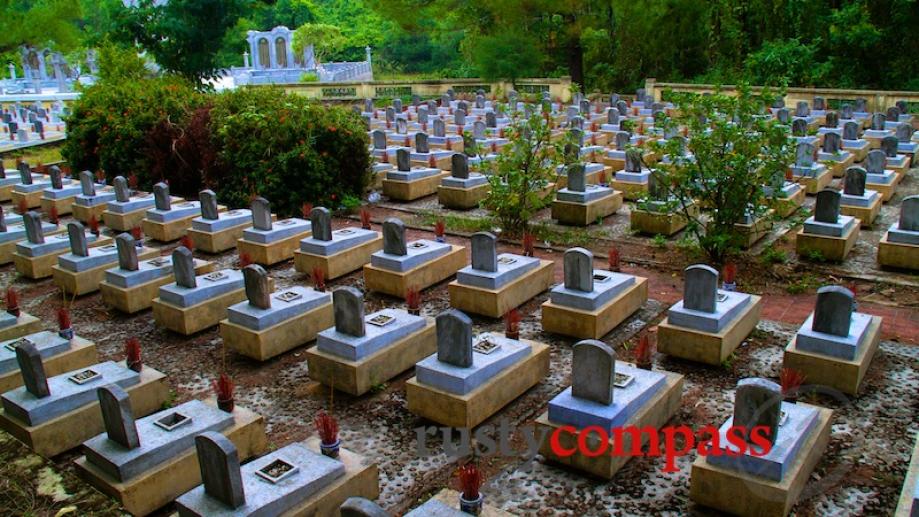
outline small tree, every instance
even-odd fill
[[[711,95],[673,94],[678,114],[674,116],[659,115],[654,125],[666,133],[677,134],[680,128],[685,128],[689,143],[685,144],[680,137],[652,143],[654,150],[671,157],[670,162],[656,165],[655,177],[660,187],[676,200],[678,207],[689,221],[688,229],[696,238],[701,248],[713,263],[722,264],[726,257],[740,249],[745,236],[735,225],[748,214],[756,218],[768,210],[768,203],[783,183],[786,168],[793,162],[794,148],[785,129],[765,113],[765,108],[773,102],[773,94],[767,89],[755,95],[748,85],[740,85],[736,97],[717,91]],[[691,209],[696,202],[713,209],[703,214]],[[691,156],[682,154],[684,144]],[[770,195],[763,187],[770,187]]]
[[[549,187],[551,180],[558,175],[556,171],[564,154],[561,148],[551,142],[551,130],[543,118],[535,113],[529,117],[515,117],[509,127],[505,128],[505,136],[510,142],[501,149],[494,161],[486,162],[492,173],[488,178],[491,191],[481,203],[497,217],[505,231],[516,235],[528,231],[530,218],[551,203],[554,193]]]
[[[331,25],[319,23],[309,23],[301,26],[294,31],[293,37],[291,45],[295,55],[302,56],[305,50],[309,45],[313,45],[315,58],[318,63],[323,62],[327,56],[336,52],[342,49],[346,42],[346,38],[338,27]]]

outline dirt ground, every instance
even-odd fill
[[[863,393],[855,400],[815,396],[806,400],[835,410],[831,441],[794,511],[798,515],[875,515],[891,513],[899,496],[919,422],[915,393],[919,382],[919,277],[913,274],[879,271],[873,261],[876,243],[885,228],[895,221],[903,195],[919,192],[914,168],[873,229],[864,231],[851,257],[841,266],[797,261],[787,223],[782,223],[740,264],[739,289],[765,296],[764,320],[731,358],[719,367],[708,367],[655,354],[655,368],[685,375],[682,404],[672,423],[698,427],[720,424],[731,415],[734,386],[743,377],[760,376],[776,380],[781,369],[783,348],[812,309],[815,288],[830,282],[856,285],[862,311],[885,316],[882,345],[871,366]],[[237,402],[267,417],[270,446],[277,447],[312,436],[312,416],[321,409],[330,410],[340,419],[342,444],[380,465],[380,504],[395,514],[403,513],[454,481],[454,471],[464,459],[446,453],[440,438],[429,438],[430,457],[416,455],[416,428],[429,424],[406,411],[404,382],[413,375],[409,370],[362,397],[334,394],[310,379],[302,347],[261,364],[224,350],[216,328],[186,338],[156,327],[149,311],[128,317],[106,307],[97,293],[73,300],[72,316],[77,334],[96,343],[102,360],[122,360],[124,342],[131,336],[142,340],[144,363],[168,374],[176,403],[211,395],[210,382],[224,366],[237,384]],[[688,498],[692,453],[678,460],[678,472],[663,474],[661,459],[634,458],[608,483],[546,463],[544,459],[519,456],[480,458],[486,470],[485,501],[512,513],[530,515],[710,515],[711,510],[695,506]],[[680,235],[661,245],[628,231],[628,206],[585,233],[552,226],[556,240],[538,245],[537,256],[555,261],[556,280],[562,279],[561,252],[572,243],[592,248],[601,268],[611,242],[621,249],[624,271],[650,278],[650,300],[635,314],[603,339],[627,360],[641,330],[652,329],[682,292],[681,270],[696,259],[679,244]],[[0,432],[0,505],[11,514],[53,515],[70,514],[118,515],[118,506],[76,477],[73,451],[45,461],[8,436]],[[524,455],[526,438],[520,433],[545,411],[549,400],[570,384],[571,340],[544,333],[540,326],[540,305],[548,298],[545,292],[522,306],[521,337],[547,343],[552,348],[549,376],[484,423],[495,427],[506,421],[517,431],[511,444]],[[381,203],[372,209],[375,230],[387,216],[400,215],[411,228],[409,238],[430,237],[431,217],[452,217],[458,223],[449,229],[448,242],[469,246],[468,229],[460,219],[482,214],[441,212],[434,197],[408,204]],[[22,292],[24,310],[43,319],[50,329],[63,296],[50,279],[36,282],[21,278],[11,264],[0,268],[0,286],[14,286]],[[435,316],[450,305],[445,282],[423,292],[423,315]],[[288,262],[269,269],[279,287],[310,282]],[[403,301],[368,292],[367,311],[405,306]],[[475,331],[503,331],[502,321],[475,317]],[[775,264],[763,260],[764,249],[788,249],[787,262]],[[235,251],[214,257],[195,253],[224,267],[238,267]],[[330,283],[331,288],[347,285],[363,288],[362,274],[355,273]],[[354,215],[335,218],[336,227],[358,225]],[[519,243],[506,240],[499,251],[519,252]],[[176,244],[161,248],[167,254]]]

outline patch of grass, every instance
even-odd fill
[[[539,241],[549,242],[550,244],[562,246],[579,246],[583,247],[589,245],[594,239],[588,230],[584,229],[570,229],[560,230],[543,223],[531,225],[530,231],[536,238]]]
[[[370,392],[374,394],[379,393],[385,391],[388,386],[388,383],[384,382],[382,382],[371,387],[371,388]]]
[[[62,161],[61,151],[62,143],[54,143],[34,147],[14,150],[3,154],[3,164],[4,168],[9,169],[15,168],[17,159],[21,159],[27,161],[33,168],[40,163],[45,164]]]
[[[493,219],[489,217],[470,217],[458,215],[446,214],[443,215],[431,212],[425,212],[420,214],[420,224],[433,227],[438,220],[443,220],[447,229],[467,233],[472,233],[482,231],[490,231],[494,229],[495,223]]]
[[[826,260],[820,251],[815,249],[810,249],[805,254],[805,258],[810,261],[815,262],[825,262]]]
[[[651,240],[652,245],[658,248],[666,248],[668,242],[666,237],[662,234],[656,234]]]
[[[814,289],[819,286],[820,282],[814,275],[808,274],[804,274],[797,280],[788,284],[786,287],[786,291],[790,294],[801,294],[810,290]]]
[[[765,250],[761,258],[762,261],[767,264],[782,264],[787,263],[789,258],[788,253],[784,250],[771,247]]]

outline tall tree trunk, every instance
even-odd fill
[[[584,81],[583,56],[583,50],[579,38],[572,38],[567,47],[567,52],[568,68],[572,81],[580,86],[583,91],[586,87]]]

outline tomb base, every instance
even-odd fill
[[[452,154],[446,155],[438,159],[437,158],[433,164],[429,159],[411,159],[410,163],[412,167],[429,167],[441,169],[443,171],[448,171],[452,170]]]
[[[318,332],[334,326],[333,304],[329,303],[268,328],[261,330],[255,330],[233,323],[226,319],[220,320],[220,334],[226,347],[240,354],[260,361],[264,361],[285,352],[315,340]]]
[[[40,205],[42,213],[50,215],[53,208],[59,216],[67,215],[72,213],[72,208],[74,197],[61,198],[59,199],[42,197],[40,200]]]
[[[542,326],[543,330],[550,333],[572,337],[579,339],[599,339],[617,326],[641,307],[648,300],[648,279],[640,277],[635,277],[635,283],[605,305],[593,311],[588,311],[564,306],[547,301],[542,304]]]
[[[137,226],[141,226],[146,214],[148,207],[130,212],[120,213],[113,212],[106,210],[102,212],[102,219],[106,227],[119,232],[127,232]]]
[[[227,307],[246,299],[245,290],[240,288],[192,306],[183,308],[162,302],[158,297],[152,301],[153,316],[156,323],[175,332],[185,335],[191,335],[200,331],[216,325],[225,317]]]
[[[523,340],[531,345],[530,355],[504,370],[466,395],[458,395],[421,384],[413,377],[406,382],[407,407],[410,412],[442,425],[460,428],[472,428],[484,421],[532,387],[540,382],[549,372],[549,346],[538,342]]]
[[[627,452],[640,447],[634,445],[634,436],[627,432],[622,434],[622,441],[620,445],[611,434],[608,439],[608,451],[590,458],[578,451],[578,435],[566,432],[558,432],[563,425],[549,421],[547,410],[536,421],[537,432],[546,436],[552,436],[557,432],[559,445],[563,449],[577,451],[570,456],[562,457],[554,453],[549,439],[544,440],[540,447],[540,453],[551,462],[604,479],[612,479],[616,474],[631,458],[628,454],[616,455],[611,453],[616,446]],[[683,390],[683,376],[675,373],[659,371],[666,376],[666,380],[655,395],[622,424],[622,428],[635,428],[642,429],[648,427],[658,429],[668,422],[679,409]],[[602,448],[597,435],[587,437],[587,449],[596,451]],[[639,438],[642,448],[648,440],[648,433],[641,433]]]
[[[315,494],[308,500],[284,513],[285,517],[331,516],[339,514],[339,507],[350,497],[362,497],[373,501],[379,497],[379,473],[378,466],[366,458],[343,447],[339,451],[339,460],[345,465],[345,473],[331,484]],[[313,437],[304,441],[307,447],[317,453],[320,449],[320,439]]]
[[[612,179],[609,186],[622,193],[622,195],[626,200],[635,201],[647,195],[648,191],[648,183],[630,182],[620,181]]]
[[[630,214],[630,220],[631,228],[647,235],[659,235],[672,236],[686,227],[689,220],[683,212],[664,213],[654,212],[637,209],[633,209]],[[698,207],[694,205],[689,208],[690,213],[695,217],[698,213]]]
[[[5,202],[11,200],[11,195],[14,184],[11,184],[0,186],[0,202]]]
[[[860,227],[860,221],[856,222],[843,237],[837,237],[805,233],[803,229],[799,230],[796,235],[796,253],[800,256],[807,256],[813,254],[819,255],[819,258],[827,261],[842,262],[851,250],[858,238]]]
[[[159,222],[144,218],[141,221],[144,234],[149,238],[162,242],[171,242],[177,240],[186,235],[194,218],[199,216],[199,214],[193,214],[188,217],[166,222]]]
[[[102,203],[92,206],[86,206],[74,203],[71,208],[72,217],[84,224],[88,224],[93,216],[100,224],[103,220],[103,215],[107,207],[107,203]]]
[[[804,203],[806,196],[804,189],[800,189],[792,195],[785,198],[775,198],[771,203],[771,208],[783,218],[786,218],[798,210]]]
[[[760,296],[752,295],[749,304],[723,329],[717,333],[710,333],[688,328],[671,325],[668,320],[662,321],[658,327],[658,341],[657,348],[662,353],[679,358],[716,366],[723,363],[752,331],[759,321],[762,308],[762,301]]]
[[[35,426],[31,426],[0,411],[0,427],[40,455],[48,458],[80,446],[86,440],[104,432],[104,426],[98,402],[94,402]],[[164,374],[150,367],[144,367],[140,373],[140,383],[123,389],[129,394],[132,411],[136,418],[148,415],[160,409],[169,396],[169,387]]]
[[[577,203],[554,200],[551,209],[551,217],[557,220],[560,224],[576,226],[586,226],[603,221],[602,219],[616,212],[622,205],[623,197],[621,192],[614,192],[613,194],[587,203]]]
[[[44,358],[42,362],[46,376],[50,377],[87,367],[98,363],[96,348],[94,342],[75,336],[71,341],[71,345],[69,350]],[[0,375],[0,393],[4,393],[24,385],[19,368],[9,372]],[[14,337],[0,339],[1,340],[14,339]],[[38,332],[41,328],[37,328],[34,332]]]
[[[431,506],[431,501],[435,501],[447,507],[455,509],[459,512],[459,502],[460,492],[448,488],[441,490],[426,502],[405,515],[407,517],[410,515],[413,517],[426,517],[430,515],[439,515],[440,505],[436,507]],[[494,507],[487,504],[488,499],[488,494],[483,492],[484,496],[484,502],[479,513],[479,517],[513,517],[513,514]]]
[[[910,517],[914,500],[914,489],[919,479],[919,437],[918,435],[913,449],[907,473],[898,503],[893,517]]]
[[[851,151],[846,159],[839,161],[827,161],[821,163],[827,164],[834,178],[840,178],[845,176],[845,172],[855,161],[856,157]]]
[[[515,308],[523,304],[540,293],[550,288],[554,280],[554,267],[552,261],[540,260],[537,267],[510,282],[499,289],[490,289],[461,284],[457,281],[451,282],[448,286],[451,306],[467,313],[471,313],[494,318],[500,318],[511,309]]]
[[[432,318],[428,318],[425,327],[380,350],[373,354],[356,361],[348,360],[313,347],[305,352],[310,378],[334,389],[356,396],[362,395],[376,386],[389,380],[414,366],[420,360],[436,352],[437,348],[436,327]]]
[[[366,264],[363,269],[365,288],[370,291],[380,292],[396,297],[404,299],[407,292],[411,287],[420,291],[452,276],[461,268],[465,266],[466,260],[465,247],[453,245],[451,251],[417,267],[404,272],[393,271]]]
[[[794,462],[789,468],[782,480],[778,482],[711,465],[703,456],[697,457],[692,466],[690,489],[690,497],[695,503],[737,515],[770,517],[775,516],[782,517],[787,515],[806,485],[811,473],[820,460],[828,442],[831,428],[832,410],[817,407],[818,414],[816,424],[810,435],[802,446]]]
[[[34,257],[28,257],[15,252],[12,254],[14,263],[17,271],[24,276],[33,279],[41,279],[49,277],[53,275],[53,269],[57,264],[58,256],[70,252],[69,247]],[[89,248],[111,244],[113,240],[109,237],[100,235],[96,240],[87,242]]]
[[[15,240],[0,243],[0,265],[7,264],[13,262],[13,254],[15,253],[17,241]],[[65,225],[63,226],[59,225],[55,230],[44,232],[45,238],[65,232]],[[17,242],[20,242],[27,239],[24,234],[23,237]]]
[[[879,265],[886,267],[915,270],[919,270],[919,245],[914,245],[903,243],[899,243],[889,242],[886,232],[878,246],[878,253],[877,260]]]
[[[99,490],[113,498],[130,513],[136,516],[146,515],[168,504],[186,492],[201,484],[200,468],[195,448],[191,447],[165,463],[123,482],[118,480],[87,461],[84,455],[75,460],[78,474]],[[244,407],[236,406],[233,412],[235,424],[219,432],[235,444],[241,462],[259,455],[267,451],[266,423],[263,417]],[[209,405],[216,406],[214,399],[206,401]]]
[[[24,201],[26,205],[29,209],[39,208],[41,205],[41,198],[43,194],[43,190],[39,190],[32,192],[24,193],[13,190],[12,189],[10,197],[12,206],[19,208]]]
[[[0,341],[5,341],[41,331],[42,329],[42,322],[37,318],[23,311],[21,311],[16,323],[10,326],[0,329]],[[0,390],[1,394],[8,390]]]
[[[440,204],[446,208],[464,210],[478,207],[480,202],[488,195],[490,186],[488,183],[467,189],[442,186],[438,186],[438,199]]]
[[[210,232],[189,228],[187,232],[195,246],[195,250],[213,254],[220,253],[233,248],[237,246],[237,242],[242,238],[244,230],[252,226],[248,221],[246,223],[215,232]]]
[[[796,370],[804,374],[806,378],[806,384],[829,386],[850,395],[856,396],[873,357],[879,347],[881,318],[873,316],[864,337],[864,342],[860,345],[857,356],[852,360],[848,360],[810,352],[799,350],[795,338],[785,347],[783,366]]]
[[[867,207],[854,206],[841,204],[840,207],[840,213],[843,215],[853,216],[861,222],[861,227],[864,228],[872,226],[873,222],[879,214],[880,209],[882,205],[882,201],[881,196],[877,196],[872,204]]]
[[[439,174],[435,174],[431,176],[413,181],[400,181],[385,179],[382,180],[382,184],[383,194],[392,200],[405,201],[410,201],[425,197],[436,193],[440,184],[442,179],[449,176],[450,172],[442,172]]]
[[[294,254],[294,260],[295,268],[298,272],[310,274],[316,268],[321,268],[327,280],[338,278],[360,269],[370,262],[372,254],[382,249],[383,244],[382,235],[371,240],[356,246],[328,256],[315,255],[296,250]]]
[[[883,204],[890,201],[896,192],[896,188],[904,175],[897,174],[895,178],[888,184],[866,182],[866,189],[877,191],[881,196]]]
[[[819,191],[824,189],[832,182],[833,176],[830,170],[825,169],[814,177],[806,176],[796,176],[794,180],[800,184],[808,195],[816,195]]]
[[[294,252],[298,249],[300,240],[307,238],[312,234],[309,230],[271,243],[258,243],[242,239],[237,240],[237,245],[240,255],[247,253],[253,262],[265,266],[270,266],[290,259],[294,256]]]
[[[901,178],[909,171],[910,167],[910,159],[906,159],[899,163],[890,163],[889,161],[885,167],[895,172]]]
[[[585,172],[585,184],[599,184],[600,177],[602,173],[608,180],[612,177],[614,169],[609,166],[604,166],[602,169],[589,172]],[[567,188],[568,184],[568,179],[567,174],[558,174],[555,181],[557,189]],[[600,163],[593,160],[584,155],[583,160],[595,163]]]
[[[99,284],[103,302],[108,305],[128,314],[132,314],[150,308],[154,299],[158,297],[159,288],[174,281],[173,275],[169,274],[160,278],[128,288],[122,288],[101,280]],[[216,267],[212,262],[204,262],[199,265],[196,260],[195,274],[200,275],[213,272]]]
[[[739,236],[743,239],[741,246],[744,250],[751,247],[770,232],[773,227],[773,219],[774,211],[769,210],[751,223],[747,224],[736,223],[734,226],[737,231]]]
[[[113,264],[109,263],[95,268],[77,272],[70,271],[57,265],[52,267],[53,281],[65,294],[79,296],[98,291],[101,283],[105,277],[105,271],[112,268]],[[159,250],[145,247],[137,251],[138,259],[140,261],[152,259],[159,256]],[[113,266],[118,266],[116,262]]]

